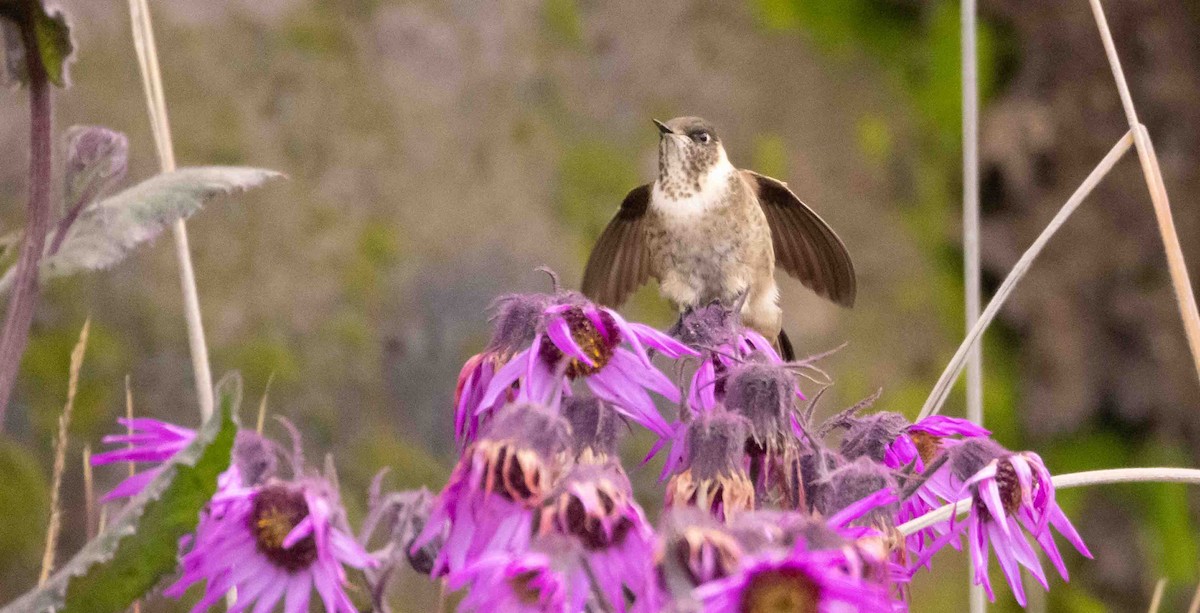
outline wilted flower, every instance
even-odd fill
[[[701,415],[687,424],[686,460],[668,482],[665,500],[665,506],[686,505],[704,509],[722,521],[732,519],[739,513],[755,509],[755,488],[745,471],[743,459],[747,428],[744,418],[724,411],[717,411],[710,414]]]
[[[926,560],[942,545],[958,537],[964,528],[967,532],[970,554],[976,568],[975,583],[983,585],[990,599],[994,598],[987,571],[988,547],[992,548],[1019,604],[1025,605],[1025,594],[1018,567],[1026,567],[1045,589],[1049,587],[1037,556],[1025,536],[1026,530],[1040,546],[1064,580],[1069,579],[1066,568],[1050,529],[1051,525],[1086,557],[1092,557],[1080,536],[1056,502],[1051,476],[1038,454],[1031,452],[1010,452],[990,439],[971,438],[949,449],[948,470],[940,471],[936,478],[944,481],[947,488],[958,485],[956,499],[970,497],[973,501],[967,520],[958,523],[925,552]]]
[[[654,611],[657,599],[656,588],[653,578],[654,535],[641,509],[634,500],[628,479],[617,464],[607,466],[578,465],[564,478],[541,510],[538,532],[542,534],[557,534],[566,536],[577,542],[582,550],[582,556],[607,606],[615,611],[625,611],[626,591],[634,596],[633,610]]]
[[[574,294],[567,293],[544,311],[543,328],[536,333],[529,347],[518,353],[494,375],[476,409],[476,413],[489,410],[517,385],[516,399],[557,407],[568,383],[582,378],[595,396],[611,404],[615,410],[661,436],[667,436],[671,429],[658,411],[647,391],[652,391],[673,402],[679,402],[679,390],[671,380],[652,365],[647,348],[656,350],[672,358],[697,353],[668,336],[646,325],[626,322],[616,311],[592,304]]]
[[[686,310],[671,331],[672,336],[700,352],[700,362],[689,386],[688,405],[694,412],[708,412],[724,398],[725,380],[729,371],[753,355],[770,364],[780,364],[784,362],[768,340],[756,331],[742,326],[738,309],[727,307],[718,300],[708,305]]]
[[[596,398],[575,396],[565,400],[562,410],[563,417],[570,423],[573,456],[576,463],[606,465],[618,459],[616,453],[621,430],[625,425],[615,412],[602,401]],[[612,463],[616,468],[620,470],[620,464]]]
[[[771,554],[744,560],[740,571],[724,579],[708,583],[696,588],[695,595],[708,611],[790,611],[820,613],[889,612],[894,608],[882,586],[868,582],[849,571],[854,565],[843,552],[830,550],[811,551],[798,547],[787,554]]]
[[[425,528],[411,548],[416,551],[445,532],[445,539],[432,570],[435,576],[459,571],[486,553],[493,551],[522,551],[528,546],[535,512],[555,485],[562,470],[569,447],[569,428],[565,420],[545,407],[531,404],[514,404],[502,408],[477,440],[466,449],[437,500]]]
[[[754,484],[759,503],[772,502],[794,509],[798,507],[802,498],[799,471],[800,442],[789,428],[789,419],[796,415],[798,398],[802,398],[794,373],[786,367],[752,358],[744,364],[731,369],[725,387],[724,408],[744,417],[748,425],[748,438],[744,444],[749,476]]]
[[[689,595],[695,586],[729,576],[736,572],[745,553],[743,546],[727,526],[720,524],[706,512],[690,507],[667,509],[662,520],[659,565],[665,588],[677,597]]]
[[[326,611],[357,612],[344,590],[347,581],[344,566],[365,569],[376,563],[345,529],[344,513],[330,484],[314,476],[293,482],[272,481],[259,487],[232,488],[217,494],[206,511],[193,537],[185,542],[181,559],[183,574],[177,582],[165,590],[166,595],[179,599],[193,583],[205,581],[204,595],[192,610],[202,611],[219,601],[232,589],[237,589],[237,603],[230,611],[243,611],[254,605],[254,611],[270,611],[282,601],[285,613],[303,613],[307,611],[312,591],[316,590]]]

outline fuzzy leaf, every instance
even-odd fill
[[[104,269],[119,263],[139,245],[156,237],[176,220],[188,218],[215,196],[248,189],[284,175],[273,171],[241,167],[194,167],[158,175],[124,191],[89,206],[69,228],[58,252],[43,259],[40,268],[41,281],[84,271]],[[9,269],[0,280],[0,294],[9,291],[15,270]],[[58,242],[54,236],[46,244],[52,245]]]
[[[124,134],[98,126],[84,126],[76,125],[67,129],[63,137],[66,161],[64,175],[64,199],[67,210],[87,204],[122,178],[126,172],[128,157],[128,140]]]
[[[9,81],[25,85],[29,80],[26,50],[21,34],[22,24],[31,23],[35,42],[47,77],[51,83],[63,88],[69,84],[68,66],[73,59],[74,47],[70,25],[64,11],[55,7],[47,7],[42,0],[8,0],[0,3],[0,33],[4,36],[5,72]]]
[[[163,472],[129,503],[101,534],[91,541],[43,585],[1,609],[0,613],[14,613],[32,611],[83,611],[105,613],[122,611],[152,588],[164,576],[175,570],[177,563],[177,545],[180,538],[194,530],[201,510],[216,491],[218,475],[230,466],[231,452],[237,429],[235,417],[241,394],[241,380],[235,375],[226,377],[218,385],[219,409],[201,428],[195,440],[170,461]]]

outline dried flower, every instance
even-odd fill
[[[667,485],[665,503],[667,507],[678,505],[694,506],[706,510],[722,521],[733,519],[737,514],[755,508],[755,488],[745,471],[743,458],[746,435],[746,421],[738,416],[721,410],[695,418],[687,427],[687,459],[681,470],[671,477]]]

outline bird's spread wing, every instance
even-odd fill
[[[592,251],[585,269],[582,290],[587,297],[601,304],[616,308],[627,299],[630,294],[649,279],[651,272],[645,237],[644,220],[649,204],[651,185],[642,185],[632,190],[625,198],[616,214],[600,236]]]
[[[856,294],[856,279],[853,264],[843,243],[831,228],[811,209],[800,200],[784,183],[748,170],[742,170],[743,177],[756,194],[770,227],[777,264],[816,293],[842,306],[853,306]]]

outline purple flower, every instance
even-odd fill
[[[154,463],[159,465],[144,471],[131,475],[102,497],[102,501],[131,497],[142,491],[163,469],[162,465],[191,443],[197,435],[196,431],[151,418],[137,418],[133,419],[119,418],[117,422],[129,428],[127,434],[107,435],[102,439],[105,444],[126,446],[92,456],[91,463],[95,466],[121,462]]]
[[[811,551],[798,547],[786,555],[765,555],[745,560],[739,572],[729,577],[702,585],[693,593],[707,611],[792,611],[821,613],[892,612],[894,607],[883,587],[864,580],[851,571],[853,566],[844,552],[828,550]]]
[[[653,569],[656,538],[641,509],[634,500],[628,479],[617,463],[608,466],[576,465],[563,480],[541,511],[538,533],[543,534],[559,534],[575,540],[582,550],[582,557],[609,609],[621,612],[626,611],[626,591],[634,596],[633,611],[656,611],[658,598]]]
[[[887,447],[883,460],[886,465],[893,468],[901,468],[915,461],[917,472],[923,472],[925,466],[929,464],[941,453],[944,440],[953,437],[972,438],[990,436],[990,431],[965,419],[936,415],[932,415],[904,428]]]
[[[668,510],[664,513],[662,532],[663,555],[660,561],[660,571],[666,588],[677,594],[681,592],[690,593],[695,586],[727,577],[737,572],[745,552],[742,545],[726,526],[719,524],[708,514],[694,508],[682,507]]]
[[[647,349],[654,349],[672,358],[697,354],[693,350],[666,335],[643,324],[626,322],[616,311],[595,305],[569,292],[543,311],[544,320],[528,347],[514,355],[493,377],[475,409],[477,415],[491,411],[517,384],[516,400],[543,403],[556,409],[571,380],[582,379],[595,396],[611,404],[615,410],[662,437],[666,436],[672,431],[658,411],[648,391],[654,392],[673,402],[679,402],[679,390],[671,380],[652,365]]]
[[[450,589],[468,588],[468,593],[460,604],[460,611],[501,611],[507,613],[571,613],[585,610],[589,588],[587,575],[578,568],[559,568],[570,563],[569,556],[552,556],[540,551],[531,550],[523,553],[492,553],[484,555],[465,568],[450,575]]]
[[[475,439],[483,423],[504,404],[512,400],[511,394],[500,394],[488,405],[482,405],[482,401],[497,371],[519,351],[530,346],[538,332],[544,325],[544,311],[555,302],[555,296],[547,294],[512,294],[498,298],[491,307],[493,330],[492,338],[484,351],[471,357],[464,365],[459,375],[455,398],[455,436],[461,448]]]
[[[1026,601],[1019,566],[1027,568],[1044,588],[1048,589],[1046,578],[1036,554],[1025,535],[1026,531],[1034,539],[1064,579],[1068,580],[1068,573],[1050,528],[1057,530],[1085,557],[1092,557],[1082,539],[1056,502],[1051,476],[1040,457],[1034,452],[1011,452],[989,439],[971,438],[949,449],[948,470],[939,471],[938,479],[948,488],[958,485],[955,500],[970,497],[973,502],[967,519],[955,525],[924,553],[926,560],[942,545],[955,539],[966,529],[970,554],[976,568],[975,583],[983,585],[990,599],[994,598],[987,571],[989,545],[993,550],[1019,604],[1024,605]]]
[[[569,426],[560,416],[545,407],[529,404],[513,404],[501,409],[477,440],[467,447],[439,496],[422,533],[412,545],[411,551],[415,553],[445,532],[445,540],[434,562],[432,574],[436,576],[460,571],[487,553],[498,551],[519,552],[529,547],[535,513],[558,480],[569,448]]]
[[[204,595],[192,610],[203,611],[220,600],[232,589],[237,589],[237,603],[230,611],[243,611],[254,605],[254,611],[271,611],[282,600],[285,613],[305,613],[313,590],[317,591],[326,611],[357,612],[343,588],[346,584],[345,566],[363,569],[374,566],[375,562],[346,530],[343,511],[330,484],[315,477],[293,482],[272,481],[257,487],[232,488],[218,493],[204,513],[193,537],[184,543],[181,564],[183,576],[163,593],[178,599],[195,583],[205,581]]]

